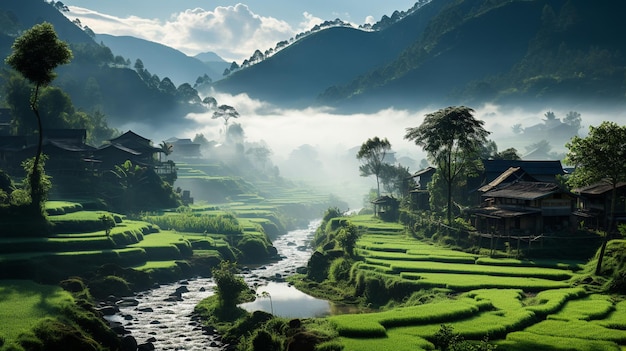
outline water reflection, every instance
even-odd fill
[[[330,314],[330,304],[328,301],[315,298],[300,291],[286,283],[269,282],[267,285],[261,286],[257,289],[258,298],[253,302],[242,304],[239,306],[250,312],[261,310],[285,318],[301,318],[322,317]]]

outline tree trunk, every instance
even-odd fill
[[[37,104],[39,88],[39,84],[37,84],[35,90],[31,107],[37,119],[38,127],[38,143],[37,150],[33,164],[30,179],[30,185],[31,205],[36,209],[43,213],[42,204],[43,196],[41,186],[41,174],[39,168],[39,164],[41,161],[43,138],[43,131],[41,118],[38,109]]]
[[[595,271],[595,275],[600,275],[602,271],[602,265],[605,252],[607,244],[611,236],[614,220],[614,214],[616,201],[617,187],[617,181],[613,181],[612,184],[611,202],[608,221],[605,235],[603,239],[602,244],[598,258],[596,267]]]

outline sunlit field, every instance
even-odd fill
[[[582,288],[572,287],[572,278],[576,277],[584,262],[548,260],[524,260],[508,258],[499,259],[461,252],[419,241],[406,236],[401,225],[383,223],[370,216],[355,216],[348,219],[360,228],[362,235],[357,243],[357,250],[364,260],[357,264],[359,270],[383,277],[399,279],[416,290],[437,288],[449,292],[447,301],[438,300],[424,305],[393,309],[383,312],[333,316],[328,318],[336,327],[346,351],[381,350],[431,350],[435,347],[431,342],[442,324],[448,324],[466,340],[482,340],[486,337],[501,350],[618,350],[626,348],[626,303],[615,297],[588,293]]]

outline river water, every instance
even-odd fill
[[[192,312],[199,301],[213,294],[215,284],[211,278],[196,278],[158,287],[127,300],[127,306],[120,304],[120,312],[114,316],[108,317],[110,321],[120,324],[141,344],[153,345],[155,350],[223,350],[227,347],[221,343],[219,336],[203,329],[199,321],[193,319]],[[303,293],[283,282],[284,278],[295,273],[298,267],[306,266],[312,252],[310,242],[321,221],[317,220],[311,222],[307,228],[290,231],[272,242],[282,259],[263,266],[249,268],[244,270],[243,277],[250,286],[255,288],[260,296],[255,302],[240,305],[248,311],[263,310],[281,317],[295,318],[318,317],[330,314],[330,304],[326,301],[316,299]]]

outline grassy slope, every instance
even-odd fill
[[[526,350],[535,349],[558,350],[615,350],[626,349],[626,302],[614,297],[586,293],[583,288],[570,288],[569,279],[575,276],[582,266],[581,262],[561,262],[548,260],[530,261],[507,259],[494,259],[455,251],[421,242],[406,236],[401,225],[381,222],[369,216],[354,216],[349,220],[358,226],[363,234],[357,244],[358,251],[366,260],[358,267],[385,276],[394,276],[415,282],[423,288],[442,287],[461,293],[450,296],[452,300],[403,309],[394,309],[387,312],[329,317],[339,332],[345,351],[390,350],[428,350],[434,348],[429,342],[442,324],[449,324],[465,338],[479,340],[488,335],[498,346],[498,350]],[[474,309],[464,310],[457,306],[475,304]]]
[[[31,281],[4,280],[0,282],[0,322],[0,337],[4,338],[6,344],[14,342],[21,333],[28,332],[40,320],[46,317],[53,317],[62,315],[60,309],[65,305],[73,304],[73,297],[67,292],[58,287],[38,284]]]

